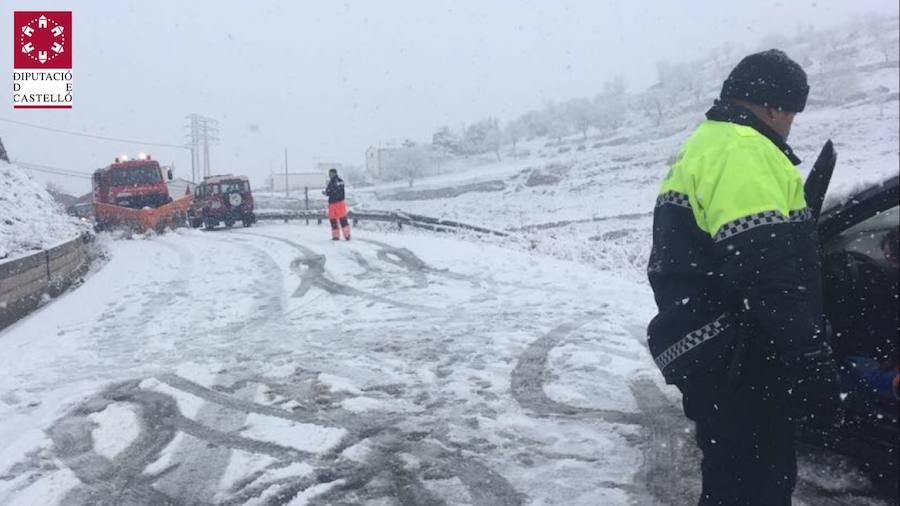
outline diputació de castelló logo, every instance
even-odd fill
[[[73,104],[72,57],[72,11],[15,11],[14,16],[14,44],[13,107],[18,109],[35,108],[60,108],[71,109]]]

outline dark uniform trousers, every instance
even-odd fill
[[[791,417],[788,391],[790,387],[781,365],[776,361],[765,357],[763,351],[750,346],[740,375],[737,379],[730,378],[726,366],[696,372],[678,386],[682,393],[685,415],[696,423],[696,440],[703,454],[702,467],[703,485],[699,506],[790,506],[796,477],[796,464],[794,424]]]

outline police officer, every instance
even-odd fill
[[[682,390],[685,415],[696,423],[696,440],[703,454],[701,505],[789,506],[796,479],[794,435],[796,422],[822,427],[838,420],[839,397],[836,364],[825,340],[818,249],[814,220],[805,200],[798,159],[786,141],[795,115],[804,110],[809,89],[805,71],[784,53],[774,49],[746,56],[731,72],[707,117],[687,139],[661,186],[654,213],[653,246],[647,271],[659,311],[648,327],[649,347],[667,382]]]

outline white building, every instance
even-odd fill
[[[341,163],[333,162],[321,162],[316,164],[316,170],[322,173],[323,177],[327,177],[328,171],[332,169],[337,170],[339,174],[342,172],[343,166]]]
[[[324,189],[327,184],[327,169],[322,172],[297,172],[284,174],[272,173],[270,177],[270,186],[273,192],[284,192],[287,186],[288,192],[302,191],[308,187],[311,191]]]

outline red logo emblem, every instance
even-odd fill
[[[72,11],[30,12],[16,11],[14,15],[14,69],[32,69],[36,68],[55,69],[72,69]]]

